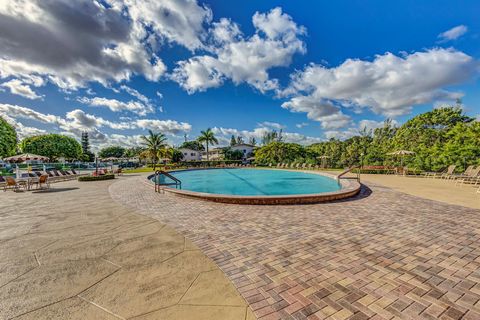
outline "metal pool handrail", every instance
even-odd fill
[[[167,172],[163,170],[156,170],[154,176],[155,190],[157,193],[160,189],[160,186],[171,185],[175,185],[177,188],[179,185],[181,190],[182,181],[177,178]],[[158,177],[160,176],[163,175],[169,178],[175,182],[173,183],[168,183],[160,184],[159,181]]]
[[[360,181],[361,167],[360,165],[356,165],[349,168],[348,168],[339,174],[336,178],[338,180],[348,173],[354,170],[354,169],[358,169],[356,173],[356,178],[359,183]]]

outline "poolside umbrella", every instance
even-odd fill
[[[251,161],[254,161],[255,159],[255,157],[250,157],[245,160]]]
[[[326,159],[332,158],[330,156],[322,155],[323,156],[318,156],[317,159],[321,159],[322,161],[322,168],[325,168],[326,166]]]
[[[415,154],[415,152],[406,150],[397,150],[399,151],[390,152],[392,153],[387,153],[387,155],[400,156],[401,158],[401,165],[403,168],[403,160],[404,156],[413,155]]]
[[[22,154],[5,158],[4,160],[13,163],[20,163],[29,160],[36,160],[45,161],[49,159],[49,158],[44,156],[26,153],[24,154]]]

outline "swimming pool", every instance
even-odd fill
[[[327,173],[259,168],[254,169],[248,168],[214,168],[210,169],[197,169],[169,172],[173,177],[182,181],[181,188],[174,185],[155,186],[155,191],[171,193],[180,196],[223,203],[238,204],[274,205],[287,204],[308,204],[343,199],[359,194],[361,187],[360,181],[345,179],[339,179]],[[159,184],[172,183],[172,179],[159,175]],[[150,175],[149,179],[154,183],[155,175]]]
[[[198,170],[191,170],[172,172],[171,174],[182,182],[181,190],[186,190],[203,193],[229,195],[250,196],[267,196],[284,195],[315,194],[340,190],[342,186],[335,180],[325,176],[297,171],[286,171],[282,170],[238,168],[239,169],[220,169]]]

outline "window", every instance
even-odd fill
[[[195,153],[191,153],[192,158],[194,155],[195,157]]]
[[[244,154],[248,151],[244,149],[243,152]]]
[[[188,154],[189,153],[184,153],[184,156],[187,156]]]

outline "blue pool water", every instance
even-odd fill
[[[241,168],[242,169],[222,169],[192,170],[172,172],[171,174],[182,181],[182,189],[191,191],[215,194],[269,196],[276,195],[314,194],[319,193],[336,191],[341,188],[336,180],[316,174],[300,172],[265,169],[265,170]]]

